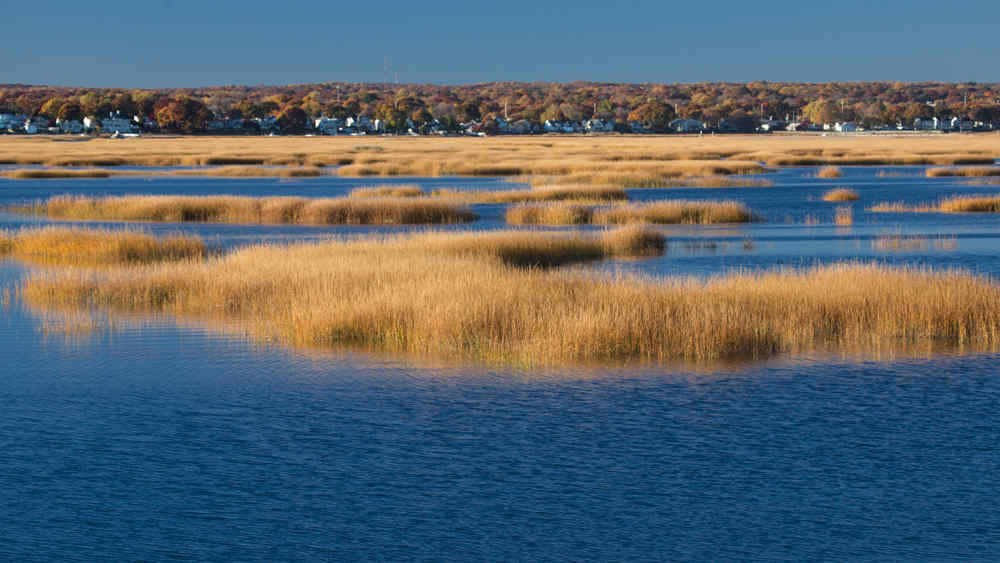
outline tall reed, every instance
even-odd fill
[[[239,322],[253,338],[296,346],[347,346],[398,353],[532,366],[597,361],[666,362],[768,357],[780,353],[828,348],[882,350],[916,346],[984,350],[1000,349],[1000,286],[967,274],[846,263],[794,271],[736,273],[706,281],[676,279],[657,281],[628,278],[609,279],[536,267],[608,255],[600,238],[585,242],[538,233],[434,234],[281,246],[255,246],[201,263],[190,262],[94,272],[70,270],[33,273],[24,283],[21,295],[35,306],[110,307],[115,310],[154,311]]]
[[[113,265],[144,264],[157,262],[198,259],[205,258],[207,250],[204,242],[198,237],[178,234],[159,239],[148,233],[131,230],[100,230],[63,227],[47,227],[43,228],[0,232],[0,256],[7,255],[34,262],[62,265]]]
[[[410,198],[374,198],[370,199],[279,197],[138,195],[99,197],[67,196],[54,197],[30,206],[10,207],[9,211],[37,214],[60,219],[85,220],[162,221],[182,222],[191,221],[258,223],[350,224],[434,224],[467,222],[475,219],[475,215],[460,203]]]

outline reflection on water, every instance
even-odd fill
[[[933,349],[826,350],[728,366],[600,366],[531,371],[326,350],[293,351],[252,341],[236,325],[90,312],[29,311],[7,292],[0,310],[0,405],[0,554],[10,560],[470,560],[997,559],[1000,555],[999,525],[1000,355]],[[770,222],[736,227],[666,227],[671,246],[662,258],[594,263],[590,271],[666,275],[715,275],[735,269],[761,269],[855,260],[938,268],[959,267],[990,276],[1000,276],[999,230],[995,215],[871,214],[864,208],[879,201],[929,202],[951,193],[989,193],[996,188],[921,177],[922,168],[892,169],[903,176],[878,177],[878,168],[847,168],[835,182],[808,178],[805,170],[779,170],[773,188],[630,191],[638,199],[665,197],[741,199]],[[68,193],[216,193],[336,195],[377,182],[327,178],[299,181],[113,178],[108,180],[0,181],[0,204]],[[289,241],[406,229],[150,224],[152,232],[189,231],[228,248],[260,241]],[[863,197],[854,207],[854,226],[833,226],[834,207],[815,198],[833,186],[851,187]],[[25,274],[22,263],[0,260],[0,287],[9,292]],[[419,179],[418,183],[475,188],[510,185],[490,180]],[[458,228],[500,228],[502,206],[477,206],[485,220]],[[38,221],[0,214],[2,229]],[[819,217],[819,225],[802,225],[806,215]]]

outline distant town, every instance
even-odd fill
[[[605,83],[497,83],[457,86],[331,83],[265,87],[224,86],[198,89],[136,90],[0,85],[0,132],[8,134],[100,135],[131,136],[146,134],[250,135],[427,135],[470,136],[561,134],[707,134],[801,132],[822,133],[958,132],[991,131],[1000,120],[1000,89],[991,84],[801,83],[606,84]]]

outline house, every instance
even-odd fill
[[[537,133],[539,129],[537,124],[525,119],[516,121],[510,125],[510,133],[521,135],[526,134]]]
[[[598,133],[613,132],[615,123],[613,119],[604,120],[593,118],[583,122],[583,130],[589,133]]]
[[[100,119],[93,117],[84,117],[83,124],[86,130],[92,130],[99,127],[102,132],[107,133],[112,133],[116,132],[123,133],[134,133],[138,131],[138,127],[129,119],[122,117],[118,112],[111,114],[106,118]]]
[[[805,121],[792,122],[787,125],[786,130],[789,131],[805,131],[814,130],[815,128],[814,124],[807,120],[803,120]]]
[[[547,119],[543,125],[545,132],[554,133],[578,133],[583,131],[583,126],[578,122],[571,121],[548,120]]]
[[[950,129],[960,131],[968,131],[972,130],[976,128],[976,124],[971,120],[957,117],[953,117],[950,121]]]
[[[838,122],[834,124],[834,130],[838,132],[856,132],[863,130],[856,123],[852,122]]]
[[[314,128],[323,135],[337,135],[342,127],[344,126],[344,121],[335,117],[329,118],[324,116],[314,120]]]
[[[84,124],[79,120],[65,120],[57,119],[56,122],[58,129],[65,134],[78,134],[84,132]]]
[[[702,132],[705,128],[704,123],[699,120],[678,118],[669,122],[668,127],[671,131],[682,133]]]
[[[277,122],[277,118],[273,116],[268,116],[261,118],[255,118],[253,121],[256,125],[259,130],[263,132],[276,131],[279,129]]]
[[[913,130],[940,130],[941,125],[937,117],[931,118],[916,118],[913,122]]]

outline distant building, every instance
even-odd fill
[[[604,120],[595,118],[584,121],[583,128],[586,132],[597,133],[613,132],[615,123],[613,119]]]
[[[56,122],[58,129],[65,134],[78,134],[84,132],[84,124],[79,120],[65,120],[57,119]]]
[[[669,122],[668,127],[671,131],[682,133],[702,132],[705,128],[704,123],[699,120],[679,118]]]

